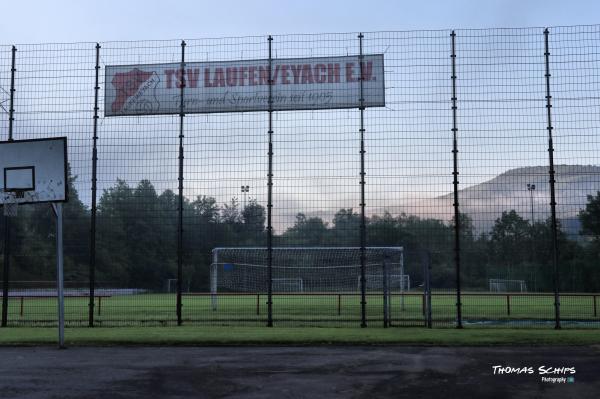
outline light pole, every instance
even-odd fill
[[[527,184],[527,188],[530,194],[531,214],[531,223],[532,227],[534,223],[534,217],[533,198],[533,192],[534,192],[536,188],[535,184]]]
[[[246,196],[249,191],[249,186],[247,185],[242,185],[241,187],[241,191],[243,194],[243,209],[245,209],[246,205]]]

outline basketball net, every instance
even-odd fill
[[[15,203],[6,203],[3,205],[4,209],[4,216],[7,217],[16,217],[18,213],[18,203],[14,202]]]
[[[4,204],[4,216],[7,217],[16,217],[18,214],[18,205],[17,198],[23,198],[24,194],[22,191],[17,191],[19,192],[14,192],[14,194],[10,196]]]

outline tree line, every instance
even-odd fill
[[[179,196],[170,189],[159,193],[149,180],[143,180],[133,187],[119,179],[113,186],[103,191],[97,208],[96,277],[99,286],[142,288],[159,291],[165,289],[167,280],[177,277],[177,219]],[[460,214],[461,278],[464,289],[487,290],[489,278],[525,280],[529,291],[549,291],[553,290],[552,232],[550,220],[530,221],[513,210],[502,212],[489,232],[477,233],[472,219],[466,214]],[[266,246],[266,209],[254,199],[241,206],[235,197],[225,204],[218,204],[214,197],[200,195],[193,199],[183,197],[183,219],[184,289],[207,291],[211,250],[216,247]],[[452,289],[455,285],[454,240],[454,222],[406,214],[394,215],[387,212],[366,218],[367,246],[404,246],[406,266],[417,285],[422,279],[422,252],[428,251],[432,259],[432,287]],[[20,206],[18,217],[11,222],[11,280],[52,280],[54,276],[54,220],[49,207],[44,204]],[[584,239],[569,237],[558,227],[558,253],[561,290],[577,292],[598,292],[600,288],[600,191],[594,196],[589,196],[587,205],[579,214]],[[360,216],[355,209],[338,209],[330,222],[318,217],[298,213],[292,226],[274,236],[274,246],[359,246]],[[90,211],[80,199],[75,187],[76,177],[69,177],[69,202],[64,206],[65,277],[67,281],[86,282],[89,274]]]

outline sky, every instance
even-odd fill
[[[93,101],[94,42],[102,43],[100,66],[171,62],[179,59],[181,38],[188,41],[186,56],[193,60],[265,58],[266,35],[345,32],[422,31],[418,32],[367,35],[366,52],[386,54],[386,108],[367,111],[368,208],[379,213],[384,209],[424,214],[440,207],[426,201],[451,192],[449,35],[447,29],[511,28],[600,24],[600,1],[509,0],[399,1],[188,1],[24,1],[3,3],[0,33],[0,88],[9,86],[10,45],[17,45],[17,89],[15,133],[17,138],[58,133],[70,136],[70,161],[79,177],[80,198],[89,205],[91,113]],[[547,165],[545,107],[538,106],[545,96],[542,29],[515,32],[514,37],[494,30],[464,36],[459,43],[459,72],[461,152],[461,188],[477,185],[513,168]],[[357,207],[358,175],[357,141],[358,112],[354,109],[316,112],[279,113],[275,114],[276,136],[276,222],[283,226],[293,221],[297,211],[324,216],[328,220],[341,207]],[[222,203],[239,194],[240,185],[252,185],[251,198],[266,201],[265,113],[188,115],[186,122],[186,196],[209,194]],[[600,86],[596,72],[598,58],[599,28],[553,31],[553,78],[561,91],[555,94],[556,164],[598,164],[600,143],[594,131],[599,126],[597,93]],[[158,191],[176,189],[178,125],[174,116],[143,118],[100,118],[99,190],[113,185],[117,177],[135,185],[142,178],[151,178]],[[313,57],[319,51],[326,55],[346,55],[353,46],[356,52],[356,34],[313,36],[289,36],[275,45],[275,57]],[[190,39],[261,36],[247,39],[190,41]],[[23,44],[85,42],[68,45],[19,46]],[[527,192],[512,205],[527,206]],[[0,118],[0,133],[7,131],[7,117]],[[540,203],[547,204],[547,192],[539,192]],[[8,90],[0,91],[0,103],[7,100]],[[101,91],[106,87],[102,71],[100,78]],[[172,39],[169,43],[145,41]],[[144,41],[122,44],[112,41]],[[330,145],[322,145],[322,133]]]
[[[490,28],[595,24],[600,20],[600,1],[523,0],[384,1],[372,0],[364,2],[348,0],[344,1],[307,0],[299,1],[241,1],[237,0],[221,1],[181,0],[172,2],[151,0],[142,1],[106,0],[101,1],[65,0],[24,0],[20,1],[4,1],[2,5],[2,22],[0,26],[0,44],[81,42],[218,37],[294,33],[317,33],[396,30]]]

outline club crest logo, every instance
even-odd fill
[[[143,114],[154,113],[159,110],[160,104],[156,96],[156,89],[160,81],[159,76],[154,72],[148,72],[135,68],[127,72],[115,73],[112,80],[112,84],[116,91],[116,97],[111,106],[112,113],[124,113]]]

